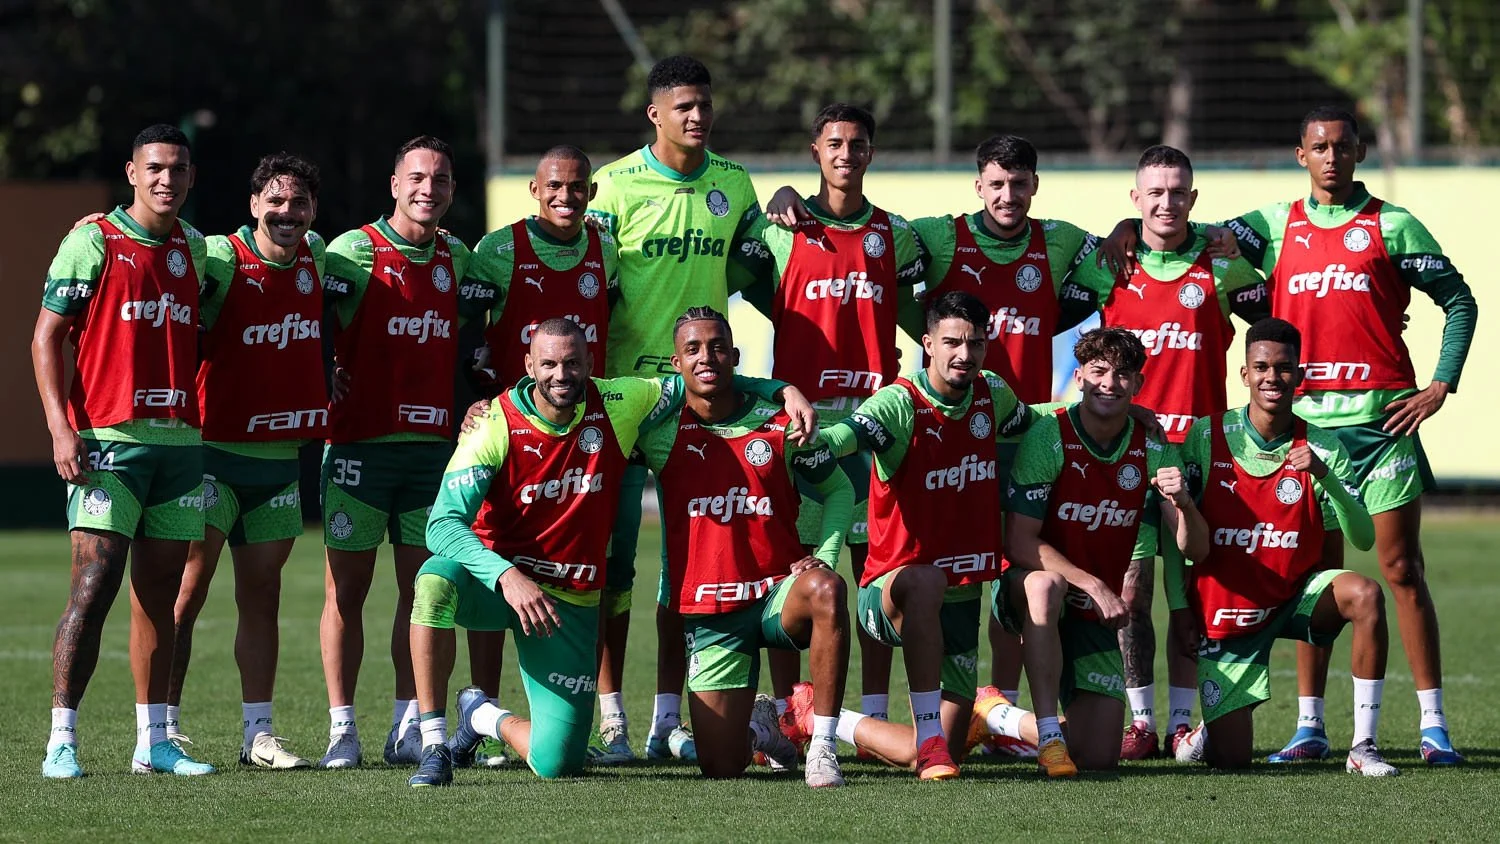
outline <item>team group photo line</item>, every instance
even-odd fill
[[[763,210],[744,167],[710,151],[714,114],[710,71],[694,58],[673,55],[654,64],[647,81],[653,142],[601,168],[570,144],[543,153],[529,186],[536,212],[467,244],[440,227],[458,184],[448,144],[420,134],[394,152],[390,212],[327,241],[315,233],[320,171],[293,153],[266,154],[249,174],[249,221],[233,234],[206,236],[178,217],[196,177],[189,137],[165,123],[142,129],[128,151],[130,204],[86,214],[62,240],[48,272],[30,352],[59,477],[66,482],[72,573],[53,648],[53,701],[42,776],[64,780],[113,763],[86,753],[77,715],[100,655],[104,619],[129,575],[129,656],[138,722],[131,772],[208,775],[181,708],[194,627],[227,544],[237,613],[234,653],[243,692],[240,765],[271,769],[361,767],[367,757],[353,703],[366,643],[362,613],[384,541],[392,546],[397,594],[390,649],[396,688],[381,757],[418,788],[453,784],[456,769],[522,762],[543,779],[639,760],[692,760],[708,778],[741,777],[754,764],[802,776],[811,788],[844,786],[841,753],[943,781],[984,755],[1032,760],[1040,777],[1064,778],[1160,756],[1214,768],[1245,768],[1256,758],[1252,711],[1271,696],[1270,654],[1277,639],[1296,640],[1297,723],[1270,764],[1327,759],[1335,752],[1324,717],[1352,726],[1344,769],[1363,776],[1395,776],[1377,738],[1392,626],[1402,637],[1421,717],[1403,736],[1431,768],[1462,765],[1445,720],[1439,634],[1420,541],[1422,494],[1434,486],[1418,431],[1456,389],[1478,320],[1471,288],[1420,221],[1355,178],[1367,150],[1353,112],[1329,105],[1274,131],[1310,178],[1307,194],[1216,222],[1192,221],[1194,168],[1185,152],[1162,144],[1143,150],[1128,193],[1139,214],[1102,235],[1029,213],[1041,185],[1037,150],[1023,138],[997,133],[976,149],[976,211],[907,220],[863,195],[877,123],[858,105],[828,104],[808,128],[818,193],[779,188]],[[330,716],[326,751],[304,757],[275,733],[281,571],[303,529],[298,450],[323,442],[319,496],[326,568],[319,641]],[[644,746],[632,740],[622,690],[647,477],[660,511],[656,695]],[[737,292],[773,326],[771,378],[743,376],[727,303]],[[1402,335],[1414,290],[1445,314],[1436,370],[1422,387]],[[1330,648],[1342,633],[1351,647],[1352,712],[1324,713]],[[1054,336],[1076,335],[1069,402],[1054,402]],[[890,718],[892,662],[904,663],[911,717]],[[506,635],[527,701],[500,699]],[[1346,545],[1375,554],[1379,579],[1343,568]],[[1167,664],[1167,710],[1158,718],[1154,666],[1159,642]],[[468,680],[450,697],[460,630],[467,636]],[[843,708],[855,640],[860,708]],[[1158,577],[1170,611],[1161,636],[1151,620]],[[919,359],[900,360],[900,333],[920,343]],[[456,404],[462,378],[483,398]],[[771,694],[758,693],[765,649]]]

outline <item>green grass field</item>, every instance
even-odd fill
[[[1500,595],[1490,556],[1500,539],[1500,519],[1437,513],[1429,517],[1426,541],[1434,595],[1443,615],[1448,709],[1456,738],[1470,761],[1464,770],[1427,770],[1416,753],[1416,708],[1412,684],[1395,631],[1382,730],[1387,756],[1403,770],[1397,779],[1369,780],[1343,774],[1341,762],[1222,775],[1161,762],[1127,764],[1117,775],[1084,776],[1073,782],[1042,782],[1028,763],[979,760],[965,767],[961,780],[920,784],[910,774],[847,759],[848,789],[812,793],[799,780],[754,772],[742,782],[705,782],[691,765],[614,768],[567,781],[540,783],[527,770],[461,771],[453,788],[415,791],[404,784],[408,772],[376,764],[351,772],[239,770],[239,683],[232,657],[232,580],[222,571],[198,629],[182,719],[199,758],[221,767],[219,776],[193,779],[128,774],[134,722],[125,644],[129,609],[123,594],[111,617],[101,661],[82,712],[79,734],[87,777],[77,782],[46,782],[38,774],[48,722],[51,635],[66,592],[66,540],[61,533],[12,533],[1,536],[7,584],[0,598],[0,703],[8,717],[0,720],[0,840],[353,840],[458,838],[744,840],[977,840],[982,838],[1263,840],[1282,839],[1496,840],[1499,836],[1500,713],[1487,707],[1500,691],[1500,644],[1487,620]],[[283,642],[275,724],[293,749],[316,759],[325,745],[327,714],[317,642],[323,568],[315,534],[308,534],[289,563],[283,595]],[[357,703],[367,758],[378,758],[390,717],[391,674],[384,648],[394,594],[385,558],[365,615],[369,645]],[[637,744],[643,744],[655,677],[650,576],[641,577],[626,697]],[[1276,698],[1258,711],[1258,745],[1268,752],[1287,736],[1296,712],[1292,646],[1284,642],[1272,663]],[[1327,711],[1335,744],[1347,741],[1350,729],[1346,643],[1337,649]],[[502,698],[525,711],[512,657],[508,657]],[[655,572],[656,547],[643,539],[641,571]],[[1159,710],[1165,705],[1165,668],[1159,668]],[[1373,573],[1369,555],[1355,555],[1356,568]],[[898,671],[892,702],[906,689]],[[857,680],[849,686],[849,703],[858,704]]]

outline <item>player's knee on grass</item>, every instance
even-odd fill
[[[1212,767],[1219,769],[1233,769],[1249,767],[1253,756],[1253,707],[1246,707],[1225,714],[1208,723],[1205,729],[1208,740],[1205,761]]]
[[[535,717],[531,723],[531,743],[527,761],[528,765],[537,776],[548,780],[582,773],[586,763],[588,742],[591,728],[592,702],[591,696],[589,720],[572,722],[562,721],[549,717]]]

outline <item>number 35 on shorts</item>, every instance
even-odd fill
[[[334,485],[351,487],[359,485],[362,477],[362,460],[342,458],[337,458],[333,461],[333,472],[330,480]]]

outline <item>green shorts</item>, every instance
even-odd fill
[[[685,646],[688,658],[687,688],[689,693],[758,688],[760,666],[759,653],[762,648],[798,651],[802,649],[790,637],[781,625],[781,613],[796,577],[787,577],[752,605],[736,611],[717,614],[683,614]]]
[[[114,532],[130,537],[169,540],[201,540],[204,536],[203,489],[203,449],[201,445],[155,445],[86,439],[88,485],[68,485],[68,530],[86,529]]]
[[[1125,701],[1124,666],[1117,633],[1096,620],[1078,618],[1065,609],[1059,625],[1062,654],[1062,669],[1059,687],[1059,702],[1064,710],[1081,693],[1091,693]]]
[[[1396,509],[1419,498],[1424,491],[1435,487],[1435,480],[1418,435],[1394,435],[1382,430],[1382,420],[1370,423],[1329,428],[1349,452],[1355,480],[1361,493],[1361,497],[1371,515]]]
[[[943,664],[941,674],[941,690],[967,699],[973,699],[977,687],[978,671],[979,622],[982,599],[982,587],[978,584],[947,589],[939,617],[943,639]],[[859,622],[874,640],[891,647],[901,647],[902,641],[892,621],[882,608],[882,596],[887,582],[900,568],[880,577],[858,590],[857,606]]]
[[[872,464],[865,452],[857,452],[838,460],[839,464],[851,480],[855,490],[855,503],[851,527],[846,537],[846,544],[868,544],[868,495]],[[820,544],[822,536],[821,525],[823,508],[821,503],[809,495],[811,491],[799,481],[801,496],[797,526],[800,541],[806,547]],[[820,431],[852,416],[863,400],[851,397],[840,397],[815,403]]]
[[[226,536],[231,547],[295,538],[302,534],[301,501],[299,486],[300,468],[296,457],[281,459],[242,455],[204,444],[203,497],[206,524]]]
[[[599,612],[597,605],[581,605],[558,599],[553,604],[561,623],[550,636],[522,635],[518,617],[500,594],[478,582],[458,561],[433,556],[419,569],[411,623],[444,630],[460,626],[473,630],[509,630],[516,653],[532,721],[531,747],[527,762],[538,776],[549,778],[580,773],[584,767],[591,733],[597,685],[597,651]]]
[[[1013,583],[1024,576],[1029,571],[1010,564],[1000,576],[989,584],[991,602],[990,606],[992,618],[999,623],[1006,632],[1016,636],[1021,636],[1024,619],[1021,617],[1020,608],[1015,606],[1010,597],[1010,591]]]
[[[1258,705],[1270,698],[1269,659],[1276,639],[1292,639],[1326,647],[1336,639],[1338,633],[1318,634],[1311,629],[1312,614],[1319,600],[1338,575],[1345,574],[1346,570],[1326,570],[1317,573],[1305,584],[1300,595],[1289,600],[1280,610],[1270,624],[1250,635],[1220,640],[1204,639],[1198,654],[1198,682],[1205,722],[1210,722],[1237,710]]]
[[[443,472],[453,447],[447,442],[394,442],[331,444],[325,447],[321,480],[325,546],[341,551],[366,551],[377,547],[388,533],[392,544],[424,547],[426,522],[440,486]]]

